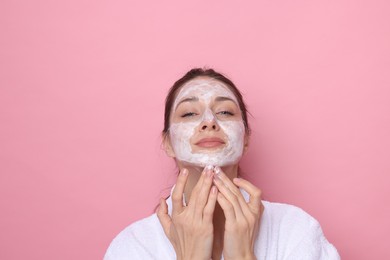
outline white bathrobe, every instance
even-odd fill
[[[261,221],[260,231],[255,243],[254,252],[258,260],[280,260],[284,259],[309,260],[335,260],[340,259],[339,255],[335,247],[327,241],[318,222],[312,217],[301,209],[291,205],[263,201],[264,209]],[[173,247],[165,234],[156,214],[150,216],[132,224],[119,233],[111,243],[105,255],[104,260],[123,260],[138,259],[142,260],[155,259],[163,260],[176,259],[176,255]],[[171,196],[167,200],[170,215],[172,211],[172,205]],[[249,196],[244,190],[240,190],[247,201],[249,200]]]

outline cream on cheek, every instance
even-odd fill
[[[194,96],[198,97],[206,104],[206,108],[203,114],[198,120],[185,122],[172,123],[170,127],[170,137],[175,155],[178,160],[193,165],[204,167],[208,165],[223,166],[232,165],[238,163],[243,153],[244,145],[245,128],[242,120],[226,120],[222,121],[217,119],[209,108],[209,103],[212,97],[219,96],[226,96],[231,98],[236,101],[234,95],[224,87],[220,85],[214,85],[204,84],[202,85],[190,86],[186,89],[184,86],[177,99],[189,96]],[[215,119],[215,121],[223,132],[227,137],[226,143],[224,147],[220,149],[207,151],[193,152],[190,141],[194,135],[196,130],[203,121],[210,121]]]
[[[199,124],[198,122],[184,123],[176,123],[171,125],[170,131],[170,135],[176,158],[180,161],[199,166],[204,167],[208,165],[221,166],[233,165],[238,163],[243,153],[245,129],[244,125],[242,121],[226,121],[222,122],[217,122],[228,138],[226,145],[221,149],[215,151],[205,152],[193,152],[189,139],[190,140]]]

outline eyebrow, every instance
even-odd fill
[[[221,96],[217,96],[219,97],[216,97],[215,101],[231,101],[236,104],[237,104],[236,101],[229,97]]]
[[[177,104],[175,110],[178,108],[181,103],[186,102],[195,102],[199,101],[199,98],[194,96],[193,97],[189,97],[182,100]],[[233,99],[229,97],[221,96],[219,96],[215,98],[215,101],[221,102],[224,101],[231,101],[235,104],[237,105],[237,102]]]
[[[192,97],[186,98],[180,101],[176,106],[175,110],[178,108],[181,103],[186,102],[195,102],[199,101],[199,98],[194,96]]]

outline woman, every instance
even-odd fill
[[[163,138],[164,147],[168,156],[174,158],[180,171],[170,197],[166,200],[162,199],[156,214],[132,224],[124,230],[114,239],[105,255],[105,260],[128,259],[276,259],[340,259],[337,251],[325,238],[317,221],[299,208],[290,205],[266,202],[261,200],[261,191],[248,181],[239,177],[239,162],[248,147],[250,130],[247,118],[247,109],[239,91],[229,79],[211,69],[192,69],[172,86],[166,99]]]

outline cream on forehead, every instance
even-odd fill
[[[192,97],[196,97],[198,98],[207,104],[211,102],[211,98],[219,96],[226,97],[231,99],[238,105],[237,99],[231,91],[226,86],[226,85],[219,81],[210,79],[197,79],[189,82],[184,85],[181,89],[175,100],[174,105],[174,109],[176,109],[179,102],[186,98]]]

